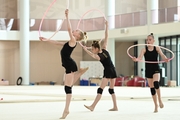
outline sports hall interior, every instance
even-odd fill
[[[69,18],[73,29],[79,28],[87,33],[88,39],[85,46],[91,46],[93,40],[101,40],[104,36],[104,24],[105,18],[109,23],[109,30],[108,49],[116,69],[118,77],[116,78],[115,89],[119,110],[115,112],[109,112],[108,109],[112,105],[110,96],[108,92],[108,84],[103,93],[103,97],[98,104],[95,111],[91,112],[84,108],[83,104],[90,104],[94,99],[97,93],[97,89],[101,83],[103,72],[103,68],[99,61],[95,60],[85,52],[79,44],[72,53],[72,57],[78,65],[78,68],[85,67],[89,67],[88,71],[80,77],[73,87],[73,97],[70,109],[70,113],[66,119],[69,120],[97,120],[101,119],[108,120],[110,119],[115,120],[149,120],[147,119],[156,120],[160,119],[169,120],[171,119],[176,120],[180,120],[180,115],[178,111],[180,107],[179,101],[180,101],[180,47],[180,0],[89,0],[0,0],[0,100],[0,120],[9,120],[13,119],[26,120],[58,120],[63,110],[65,99],[65,95],[63,83],[65,71],[61,64],[60,50],[63,46],[52,45],[45,41],[40,41],[39,36],[49,37],[53,40],[62,41],[69,41],[64,13],[65,9],[69,8]],[[138,56],[144,45],[137,46],[128,50],[132,45],[145,44],[147,36],[153,32],[155,39],[155,44],[168,49],[162,49],[163,53],[169,58],[173,58],[169,63],[159,63],[161,72],[160,82],[162,97],[165,107],[156,114],[152,112],[153,108],[153,104],[145,75],[145,62],[134,62],[127,53],[133,56]],[[47,12],[45,12],[52,2],[54,3]]]

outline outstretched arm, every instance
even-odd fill
[[[160,48],[161,47],[156,47],[156,49],[157,51],[165,62],[169,62],[169,59],[165,56]]]
[[[43,37],[39,37],[40,40],[42,41],[46,41],[53,44],[58,45],[62,45],[62,46],[66,43],[64,42],[60,42],[52,40],[48,40],[48,39]]]
[[[102,49],[107,49],[108,41],[108,21],[105,21],[105,34],[104,43],[102,47]]]
[[[70,21],[68,16],[69,12],[68,8],[67,10],[66,8],[65,13],[67,22],[67,26],[68,32],[70,39],[69,44],[70,42],[70,46],[74,46],[76,43],[76,41],[72,33],[72,29]]]
[[[86,46],[82,46],[85,51],[92,57],[95,59],[100,60],[100,57],[96,54],[95,54],[88,50]]]
[[[138,58],[134,57],[133,58],[132,57],[133,61],[137,62],[138,60],[142,60],[143,56],[144,55],[146,51],[144,47],[141,51],[141,52]]]

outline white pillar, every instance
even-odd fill
[[[158,35],[155,34],[154,37],[155,42],[154,45],[159,45],[159,39]]]
[[[111,59],[114,65],[115,65],[115,40],[114,39],[110,39],[108,40],[108,44],[107,48],[109,53],[111,57]]]
[[[115,0],[105,0],[105,14],[107,19],[109,23],[109,29],[114,29],[115,27]]]
[[[150,25],[159,23],[159,14],[158,16],[159,12],[158,14],[159,9],[158,11],[159,7],[159,0],[147,0],[147,21],[148,29],[148,33],[150,33]]]
[[[180,86],[180,74],[177,73],[180,71],[180,63],[178,61],[177,64],[178,71],[176,71],[176,74],[178,74],[178,79],[177,77],[178,81],[178,86]],[[178,45],[178,51],[180,51],[180,42]],[[178,57],[177,60],[180,61],[180,55],[176,56]],[[180,40],[180,39],[179,38],[179,40]]]
[[[152,15],[152,23],[156,23],[155,24],[159,23],[159,9],[158,11],[159,7],[159,0],[150,0],[151,2],[151,9],[153,14]]]
[[[29,39],[29,10],[30,8],[29,7],[30,5],[29,0],[19,0],[19,9],[20,25],[20,75],[23,79],[23,83],[21,84],[25,85],[29,85],[29,62],[30,64],[29,59],[29,44],[30,46]]]
[[[177,0],[177,8],[178,6],[177,10],[178,12],[177,11],[178,17],[178,21],[180,21],[180,0]]]
[[[105,0],[105,14],[109,24],[109,29],[114,29],[115,27],[115,0]],[[115,40],[114,39],[110,39],[108,40],[108,44],[107,48],[109,52],[109,53],[111,56],[112,61],[115,66]]]
[[[138,62],[138,76],[140,76],[144,78],[145,78],[145,63],[143,62]],[[141,51],[145,46],[138,46],[138,56],[137,57],[140,55]],[[138,44],[145,44],[145,40],[138,40]],[[144,56],[143,59],[144,61]]]

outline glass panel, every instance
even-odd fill
[[[166,21],[166,9],[159,9],[159,23],[165,23]]]
[[[93,29],[93,19],[88,19],[84,20],[84,31],[92,31]]]
[[[175,21],[175,17],[177,14],[177,12],[178,8],[176,7],[172,7],[174,8],[167,8],[167,22],[171,22]]]
[[[128,27],[133,26],[133,14],[131,13],[127,13],[129,14],[122,14],[121,17],[121,26],[124,27]]]
[[[142,26],[147,24],[147,16],[146,11],[143,11],[139,12],[135,12],[134,15],[134,26]]]
[[[121,26],[121,17],[120,19],[121,15],[115,15],[115,28],[120,28]]]
[[[104,17],[99,17],[101,18],[94,18],[93,30],[103,30],[105,25],[104,23],[105,21],[104,22]],[[114,17],[114,16],[113,15],[113,17]]]

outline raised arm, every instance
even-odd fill
[[[82,46],[85,51],[92,57],[95,59],[100,60],[100,57],[96,54],[95,54],[88,50],[86,46]]]
[[[65,13],[67,22],[67,26],[68,32],[70,39],[69,44],[70,42],[70,46],[74,46],[76,43],[75,37],[73,36],[72,31],[71,22],[70,24],[68,13],[69,15],[69,10],[67,9],[66,8]]]
[[[104,43],[102,47],[102,49],[107,49],[108,41],[108,21],[105,21],[105,34]]]
[[[52,40],[48,40],[48,39],[43,37],[40,37],[38,38],[42,41],[46,41],[52,44],[58,45],[62,45],[62,46],[66,43],[64,42],[60,42]]]
[[[137,62],[138,60],[142,60],[143,57],[146,51],[144,47],[141,51],[141,52],[138,58],[134,57],[133,58],[132,57],[133,61]]]
[[[161,47],[156,47],[156,49],[157,51],[165,62],[169,62],[169,59],[165,56],[160,48]]]

